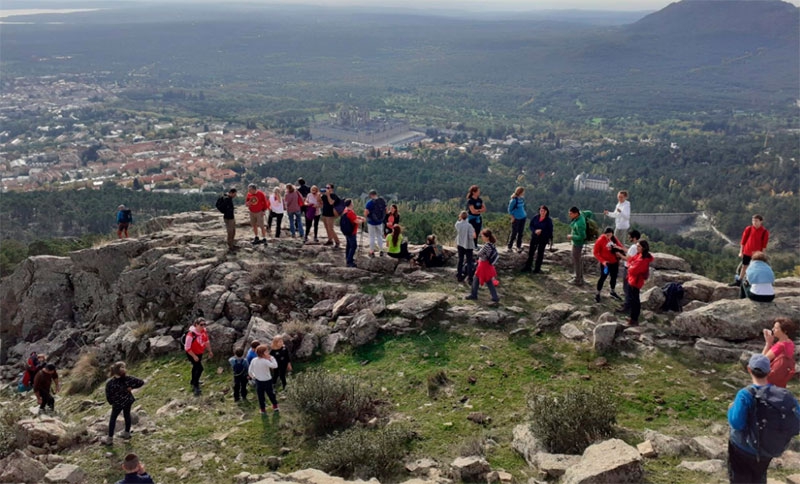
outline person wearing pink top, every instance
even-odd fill
[[[790,318],[777,318],[774,323],[772,330],[766,329],[763,331],[765,343],[762,353],[770,359],[770,372],[768,376],[768,382],[774,385],[785,388],[788,382],[793,376],[795,372],[795,346],[793,339],[797,331],[797,325]]]
[[[302,217],[302,209],[304,202],[303,196],[295,188],[292,184],[286,184],[286,193],[284,197],[284,204],[286,213],[288,214],[291,237],[296,238],[296,231],[302,239],[304,237],[304,233]]]

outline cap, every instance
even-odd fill
[[[759,370],[765,374],[769,374],[770,370],[770,362],[766,355],[760,354],[755,354],[751,356],[748,365],[748,367],[753,370]]]
[[[378,193],[375,189],[371,189],[369,192],[369,195],[377,195]]]

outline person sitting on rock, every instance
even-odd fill
[[[123,463],[122,468],[125,473],[125,478],[115,484],[154,484],[154,482],[150,475],[146,473],[144,465],[141,462],[136,454],[131,453],[126,455]]]
[[[119,361],[111,366],[109,370],[110,377],[106,384],[105,391],[107,401],[112,407],[108,428],[108,435],[104,442],[107,445],[112,445],[114,433],[118,416],[122,413],[124,420],[125,430],[119,434],[122,439],[131,439],[131,408],[135,399],[132,393],[133,389],[139,388],[144,385],[144,381],[138,378],[127,375],[127,368],[125,362]]]
[[[747,268],[745,274],[745,278],[742,282],[740,292],[740,298],[747,298],[753,301],[760,302],[770,302],[774,300],[775,294],[773,286],[775,280],[775,276],[773,271],[767,262],[767,257],[764,252],[758,251],[752,254],[750,264]]]
[[[765,343],[762,353],[770,360],[770,372],[767,378],[769,383],[786,389],[788,381],[795,375],[795,345],[793,341],[797,331],[797,326],[790,318],[777,318],[774,323],[772,330],[766,329],[763,331]]]
[[[441,267],[445,264],[445,259],[444,252],[442,246],[437,244],[436,236],[432,234],[427,236],[426,240],[426,244],[416,257],[415,262],[424,268]]]

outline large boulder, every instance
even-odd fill
[[[770,328],[777,317],[789,317],[796,323],[800,322],[800,297],[778,299],[770,303],[760,303],[751,301],[747,299],[717,301],[695,310],[681,313],[675,317],[671,324],[672,331],[679,336],[692,337],[704,337],[708,336],[730,340],[741,340],[759,338],[763,329]]]
[[[581,459],[577,464],[567,469],[562,484],[590,484],[613,483],[620,484],[641,482],[644,476],[642,458],[637,449],[618,439],[612,439],[590,446],[585,450]]]
[[[331,318],[335,319],[341,315],[345,315],[354,314],[368,307],[374,314],[379,314],[385,310],[385,300],[382,294],[374,297],[366,294],[358,293],[353,293],[344,296],[334,303],[331,309]]]
[[[466,482],[471,482],[480,480],[484,475],[490,471],[489,463],[482,457],[478,456],[471,456],[467,457],[457,457],[451,464],[451,470],[454,477],[458,480]]]
[[[220,354],[219,356],[224,356],[232,354],[234,350],[237,337],[237,333],[235,329],[229,326],[217,323],[213,323],[207,326],[208,335],[212,349],[217,347]]]
[[[45,418],[37,418],[21,420],[17,422],[18,431],[27,436],[28,443],[36,447],[44,447],[48,445],[56,446],[60,439],[66,436],[67,432],[67,427],[61,420],[50,417]]]
[[[512,431],[512,448],[522,455],[530,467],[536,467],[536,456],[539,452],[544,450],[542,445],[533,435],[530,429],[530,424],[524,423],[515,426]]]
[[[222,285],[216,284],[212,284],[207,286],[204,290],[197,294],[195,301],[195,309],[198,314],[209,320],[215,320],[222,316],[227,298],[231,293]]]
[[[149,351],[154,356],[164,355],[174,351],[179,350],[179,345],[173,337],[168,335],[156,336],[158,337],[149,338]]]
[[[671,270],[685,272],[691,272],[691,266],[687,261],[679,257],[665,253],[652,253],[654,259],[651,264],[651,268],[659,270]]]
[[[724,285],[724,284],[708,279],[693,279],[682,284],[684,291],[684,302],[693,301],[710,302],[716,288]]]
[[[600,323],[593,329],[593,349],[598,352],[603,352],[610,348],[613,344],[616,333],[619,326],[616,322]]]
[[[640,299],[642,308],[654,311],[659,310],[665,302],[665,295],[660,287],[653,287],[642,293]]]
[[[729,342],[716,338],[699,338],[695,343],[694,348],[705,360],[722,363],[733,362],[738,360],[743,351],[742,346],[734,346]],[[760,348],[753,347],[753,352],[760,352]]]
[[[422,292],[411,294],[404,299],[387,307],[388,311],[399,312],[401,316],[417,320],[422,320],[434,311],[444,305],[447,299],[447,295],[442,293],[434,292]]]
[[[85,482],[86,474],[82,469],[74,465],[61,463],[49,471],[45,476],[45,482],[52,484],[80,484]]]
[[[359,268],[367,271],[388,274],[393,274],[398,266],[399,259],[397,259],[386,256],[387,257],[362,257],[358,258],[357,264]]]
[[[46,466],[37,460],[32,458],[20,450],[16,450],[0,462],[0,483],[24,483],[37,484],[43,481],[43,479],[48,470]]]
[[[244,332],[244,336],[237,342],[237,346],[247,349],[250,347],[250,343],[256,340],[264,344],[269,344],[278,333],[278,326],[254,315],[253,317],[251,317],[248,325]]]
[[[565,303],[555,303],[548,306],[540,312],[536,322],[537,326],[544,328],[549,328],[557,326],[576,310],[575,306]]]
[[[708,459],[725,459],[727,455],[727,442],[722,438],[714,436],[701,436],[691,439],[690,444],[691,448],[700,455]]]
[[[363,309],[355,315],[345,331],[345,335],[352,346],[357,347],[368,343],[374,340],[378,333],[379,323],[373,312],[369,309]]]

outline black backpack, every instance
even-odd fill
[[[192,334],[193,338],[197,338],[198,334],[192,331],[188,331],[188,332],[183,334],[180,339],[180,341],[181,349],[184,350],[185,346],[186,340],[189,334]]]
[[[234,376],[241,376],[247,372],[248,370],[247,360],[244,358],[235,358],[233,365],[233,372]]]
[[[120,223],[131,223],[132,221],[132,214],[130,209],[127,209],[122,211],[122,218],[121,216],[122,222]]]
[[[383,223],[386,212],[386,203],[384,199],[379,197],[373,201],[372,210],[369,211],[368,218],[372,225],[379,225]]]
[[[758,457],[766,457],[770,458],[779,457],[786,449],[794,436],[800,434],[800,420],[796,414],[797,400],[787,389],[769,385],[758,388],[751,385],[747,387],[748,392],[754,397],[754,404],[749,413],[746,434],[746,442],[756,449]]]
[[[224,202],[224,196],[220,196],[217,200],[215,205],[219,212],[225,213]]]
[[[342,214],[340,218],[340,227],[342,234],[346,236],[353,235],[354,229],[355,228],[353,224],[346,214]]]
[[[662,289],[662,291],[665,297],[665,301],[660,309],[663,311],[673,311],[678,312],[682,311],[681,302],[684,296],[684,290],[681,283],[672,282],[665,285]]]

